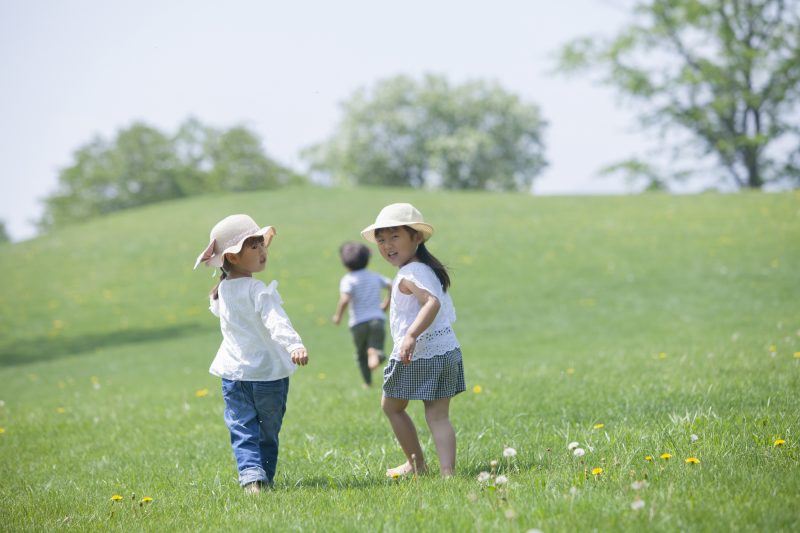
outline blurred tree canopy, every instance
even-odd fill
[[[343,104],[344,116],[333,135],[325,142],[306,149],[303,153],[313,172],[330,176],[335,183],[447,188],[452,189],[529,190],[533,180],[546,166],[542,136],[546,125],[537,106],[525,103],[495,83],[475,81],[453,86],[443,77],[429,74],[420,83],[405,75],[378,81],[371,91],[360,89]]]
[[[697,155],[710,156],[717,162],[723,179],[741,188],[761,188],[765,183],[800,184],[800,114],[797,109],[800,98],[800,3],[796,0],[649,0],[636,2],[634,9],[635,21],[610,40],[587,37],[570,42],[560,50],[559,68],[566,72],[581,72],[596,68],[605,74],[603,80],[624,95],[645,104],[641,119],[645,127],[657,127],[661,134],[678,133],[684,140],[669,142],[675,149],[673,160],[677,163],[681,154],[689,150]],[[667,181],[683,180],[693,175],[693,169],[675,167],[665,175],[657,175],[652,165],[633,159],[607,167],[608,172],[620,171],[649,182],[651,188],[663,187]]]
[[[191,117],[181,125],[175,135],[169,136],[146,124],[137,123],[119,131],[113,141],[97,137],[74,153],[74,163],[60,172],[57,191],[45,199],[45,211],[39,223],[40,229],[46,230],[54,226],[78,221],[119,210],[165,200],[218,191],[240,191],[272,188],[304,179],[266,157],[258,136],[243,126],[237,126],[227,130],[218,130],[204,125]]]

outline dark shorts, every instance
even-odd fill
[[[354,325],[350,328],[358,356],[362,354],[366,357],[367,348],[373,348],[382,351],[384,350],[385,336],[385,329],[384,320],[374,319]]]
[[[466,390],[461,351],[459,347],[449,352],[426,359],[420,359],[412,360],[410,364],[404,366],[399,360],[391,359],[384,371],[384,380],[383,391],[385,397],[413,400],[434,400],[451,397]]]

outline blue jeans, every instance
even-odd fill
[[[273,381],[233,381],[222,378],[222,392],[225,403],[224,418],[231,435],[231,442],[239,473],[239,481],[242,486],[255,481],[259,481],[272,485],[275,475],[278,456],[279,435],[286,406],[289,384],[289,377]]]

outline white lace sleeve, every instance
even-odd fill
[[[272,339],[290,353],[304,347],[300,336],[294,329],[289,318],[281,306],[283,302],[277,290],[277,281],[273,280],[267,287],[262,283],[256,284],[254,297],[255,309],[259,314]]]

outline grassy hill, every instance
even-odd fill
[[[799,193],[679,196],[561,197],[374,189],[341,190],[296,188],[154,205],[59,230],[35,240],[2,247],[0,306],[0,508],[8,529],[208,530],[254,528],[321,530],[505,529],[514,530],[652,529],[668,531],[717,529],[788,530],[798,528],[800,399],[800,197]],[[399,201],[414,202],[437,230],[429,248],[450,267],[469,391],[453,400],[452,417],[459,439],[459,477],[446,482],[433,477],[395,482],[383,479],[383,469],[401,462],[401,454],[379,409],[380,389],[361,391],[347,329],[330,324],[342,271],[336,252],[343,240],[356,240],[384,204]],[[248,498],[237,487],[217,380],[206,372],[219,341],[218,323],[207,311],[207,292],[215,282],[208,269],[190,270],[215,221],[239,211],[278,228],[264,280],[278,279],[287,312],[308,347],[312,362],[293,376],[275,492]],[[511,483],[491,490],[475,480],[494,458]],[[419,407],[412,409],[434,467],[436,457]],[[577,459],[565,448],[570,441],[579,441],[587,454]],[[391,277],[393,270],[378,255],[370,267]],[[630,483],[645,478],[650,486],[634,491]],[[502,459],[504,446],[516,448],[515,458]],[[646,503],[639,511],[629,505],[638,498]]]

